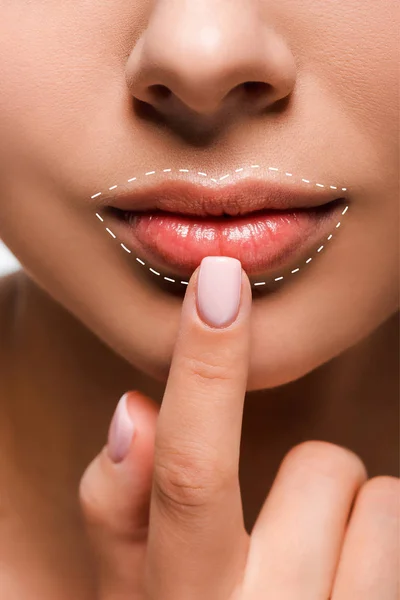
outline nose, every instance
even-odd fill
[[[213,117],[229,116],[235,118],[265,110],[273,104],[289,95],[295,85],[296,71],[293,56],[284,39],[267,19],[260,16],[259,3],[252,0],[233,1],[229,0],[202,0],[198,1],[176,0],[157,0],[149,19],[147,27],[133,49],[127,61],[126,74],[127,83],[134,98],[150,105],[164,119],[198,115]]]

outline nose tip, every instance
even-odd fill
[[[259,20],[258,12],[253,8],[242,8],[243,14],[233,13],[231,3],[202,0],[202,7],[213,5],[210,10],[193,9],[198,3],[189,4],[178,1],[173,4],[182,9],[170,14],[160,9],[151,16],[147,28],[134,48],[128,60],[127,69],[127,81],[133,97],[149,104],[164,117],[174,117],[185,112],[213,116],[222,112],[238,115],[262,110],[289,94],[294,85],[295,67],[292,55],[283,39],[264,22]]]

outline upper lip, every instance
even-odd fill
[[[236,183],[217,187],[209,187],[182,180],[167,180],[155,186],[138,189],[126,190],[119,195],[109,196],[104,200],[104,204],[124,211],[140,212],[163,211],[204,217],[225,215],[237,216],[267,209],[280,210],[314,208],[344,197],[343,191],[339,188],[334,190],[327,186],[323,187],[317,187],[312,184],[294,184],[285,185],[277,181],[253,180],[245,179]]]

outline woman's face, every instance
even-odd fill
[[[161,381],[166,379],[179,324],[182,297],[187,279],[172,260],[166,266],[152,248],[137,250],[135,237],[110,209],[120,194],[137,191],[168,182],[173,186],[184,180],[215,189],[248,178],[310,191],[315,202],[316,184],[345,199],[346,214],[314,228],[313,245],[298,246],[276,270],[259,267],[251,281],[254,291],[249,391],[277,386],[299,378],[367,336],[398,309],[398,58],[399,54],[397,0],[279,0],[190,0],[77,0],[72,3],[59,0],[0,0],[0,186],[0,234],[33,279],[131,364]],[[273,278],[284,273],[277,286],[264,291],[253,283]],[[217,252],[203,237],[197,255]],[[168,230],[185,243],[185,228],[179,226]],[[220,244],[221,254],[229,255],[229,244]],[[124,232],[114,238],[107,229]],[[285,235],[293,235],[293,220]],[[216,235],[211,225],[204,234]]]

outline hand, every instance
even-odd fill
[[[283,461],[250,536],[245,530],[238,474],[243,406],[248,373],[251,305],[252,299],[250,283],[239,262],[232,259],[219,259],[213,266],[211,258],[205,260],[211,271],[209,278],[203,278],[198,300],[195,293],[199,270],[191,277],[182,307],[181,326],[161,407],[139,393],[131,392],[121,399],[110,429],[108,444],[87,468],[80,484],[80,500],[99,567],[99,600],[329,600],[397,600],[398,556],[396,526],[398,522],[399,481],[395,478],[377,477],[368,481],[364,465],[356,455],[347,449],[326,442],[310,441],[292,448]],[[241,295],[239,315],[235,321],[235,276],[239,280]],[[201,316],[213,320],[220,327],[212,327],[202,321]]]

